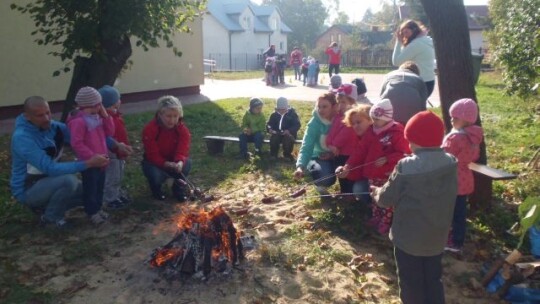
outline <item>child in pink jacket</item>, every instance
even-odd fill
[[[480,146],[483,136],[483,129],[479,126],[473,124],[477,121],[478,109],[475,100],[464,98],[453,103],[449,110],[453,129],[445,137],[442,144],[442,148],[447,152],[455,156],[458,161],[458,194],[456,198],[451,232],[449,238],[447,247],[444,249],[453,252],[460,252],[464,243],[466,228],[466,218],[467,208],[466,201],[467,195],[473,192],[474,188],[473,172],[468,168],[469,163],[473,162],[478,159],[480,151]]]
[[[102,98],[98,91],[90,87],[83,87],[78,92],[75,98],[78,108],[71,113],[67,122],[71,135],[71,145],[78,159],[82,161],[88,160],[95,155],[108,155],[108,149],[106,143],[106,137],[114,135],[114,124],[113,120],[102,105]],[[105,172],[104,168],[88,168],[82,172],[83,202],[85,210],[92,223],[98,225],[106,221],[109,215],[102,210],[102,205],[105,177]]]

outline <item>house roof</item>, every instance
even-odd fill
[[[244,30],[239,21],[238,16],[247,9],[251,10],[251,11],[255,17],[253,21],[255,32],[266,32],[270,33],[274,31],[268,26],[268,17],[276,10],[281,17],[281,14],[278,8],[272,5],[257,5],[248,0],[209,0],[207,6],[207,11],[216,18],[219,23],[229,31],[238,32]],[[288,33],[293,32],[282,20],[280,26],[281,32]]]
[[[482,24],[482,20],[485,20],[488,16],[488,5],[466,5],[465,8],[469,30],[482,30],[488,28],[488,25]],[[399,11],[400,19],[404,20],[409,19],[411,14],[411,10],[410,6],[406,5],[399,6]]]

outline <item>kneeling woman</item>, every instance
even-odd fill
[[[142,170],[147,179],[154,198],[158,200],[165,200],[165,195],[162,190],[162,186],[168,178],[173,178],[172,191],[174,198],[181,202],[186,201],[185,183],[185,179],[188,175],[191,168],[191,161],[189,158],[189,153],[191,138],[191,134],[183,122],[183,109],[179,100],[173,96],[164,96],[158,99],[158,107],[157,112],[153,120],[148,123],[143,129],[142,138],[144,149],[144,157],[142,161]]]
[[[316,107],[311,118],[306,127],[302,145],[300,148],[298,158],[296,162],[296,170],[293,178],[298,179],[303,178],[305,169],[310,173],[320,194],[328,194],[327,189],[335,183],[336,179],[335,173],[336,165],[334,157],[325,140],[330,128],[332,121],[337,113],[338,107],[335,95],[331,93],[327,93],[320,96],[317,101]]]

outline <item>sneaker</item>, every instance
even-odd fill
[[[118,210],[126,208],[129,204],[119,199],[112,201],[105,204],[107,209],[112,210]]]
[[[43,215],[40,218],[40,226],[44,227],[48,227],[48,226],[57,228],[58,229],[63,230],[72,228],[72,225],[69,223],[63,218],[59,220],[55,221],[57,222],[47,220]]]
[[[98,212],[91,216],[90,215],[90,220],[92,223],[93,224],[97,226],[98,225],[100,225],[106,222],[107,219],[102,216],[100,211],[98,211]]]

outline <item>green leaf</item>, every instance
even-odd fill
[[[538,225],[540,218],[540,197],[528,197],[524,202],[519,205],[518,209],[518,213],[520,220],[520,241],[517,248],[519,248],[522,243],[527,231],[534,225]]]

